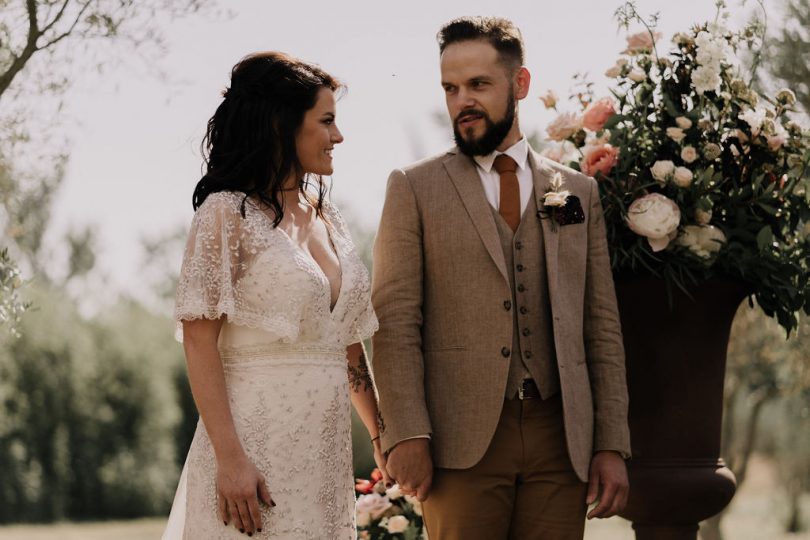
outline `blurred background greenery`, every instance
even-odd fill
[[[0,524],[122,519],[166,515],[197,419],[186,379],[182,348],[172,340],[170,313],[176,275],[165,269],[176,267],[186,230],[173,231],[142,241],[142,275],[150,291],[141,297],[123,297],[100,311],[88,310],[83,301],[93,290],[97,232],[91,227],[64,233],[62,260],[55,266],[53,254],[43,252],[43,236],[49,232],[52,205],[70,155],[70,143],[56,131],[31,137],[44,115],[31,113],[34,107],[47,108],[46,125],[56,125],[73,71],[51,68],[67,55],[86,54],[100,68],[111,59],[95,53],[111,41],[131,43],[148,59],[161,55],[163,29],[155,15],[177,18],[216,9],[208,0],[83,1],[30,0],[26,2],[0,0],[0,277]],[[806,531],[809,525],[810,457],[810,321],[805,317],[798,332],[788,341],[776,323],[747,305],[740,306],[729,351],[723,451],[743,490],[750,481],[751,463],[760,463],[772,478],[773,520],[785,534]],[[783,0],[783,20],[772,22],[771,40],[764,44],[759,85],[772,88],[785,85],[794,89],[805,111],[810,111],[810,0]],[[367,478],[373,464],[365,430],[354,418],[355,472]],[[705,539],[722,539],[725,515],[737,516],[733,501],[729,510],[702,526]],[[354,226],[354,239],[365,261],[370,266],[373,231]],[[32,29],[28,23],[31,10],[55,24]],[[33,31],[41,34],[33,47],[22,37]],[[627,527],[615,526],[628,537]],[[35,68],[29,61],[41,57]],[[25,94],[38,100],[16,98]],[[807,116],[796,119],[807,125]]]

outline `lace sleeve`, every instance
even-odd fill
[[[177,289],[174,317],[177,325],[176,338],[182,342],[182,320],[217,319],[224,315],[232,319],[236,318],[238,288],[237,283],[245,268],[245,262],[242,257],[243,227],[238,198],[228,193],[214,193],[209,196],[195,214],[188,237]]]

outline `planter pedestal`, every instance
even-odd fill
[[[663,280],[651,277],[630,277],[616,276],[616,287],[626,354],[632,458],[628,464],[630,496],[622,517],[632,521],[637,540],[696,540],[699,522],[721,511],[730,501],[736,490],[736,479],[720,458],[720,445],[726,353],[731,325],[736,309],[748,292],[740,282],[713,280],[692,289],[691,298],[673,287],[671,310]]]

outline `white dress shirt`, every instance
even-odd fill
[[[504,152],[495,151],[485,156],[473,156],[477,165],[476,169],[481,179],[485,194],[489,203],[495,210],[499,210],[500,198],[500,176],[493,166],[496,157],[501,154],[506,154],[516,161],[518,167],[516,173],[518,181],[520,194],[520,212],[522,216],[528,204],[533,189],[533,175],[528,163],[528,153],[529,147],[527,138],[523,137]]]

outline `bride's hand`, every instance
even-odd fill
[[[381,443],[379,438],[377,438],[372,442],[374,459],[378,469],[379,469],[383,476],[383,480],[387,488],[390,487],[394,484],[393,480],[388,473],[386,467],[387,460],[381,448]]]
[[[262,532],[262,524],[259,506],[259,500],[270,506],[275,506],[263,476],[245,454],[241,455],[235,458],[218,462],[217,471],[217,497],[220,516],[226,525],[232,521],[235,527],[242,532],[251,535],[256,531]]]

